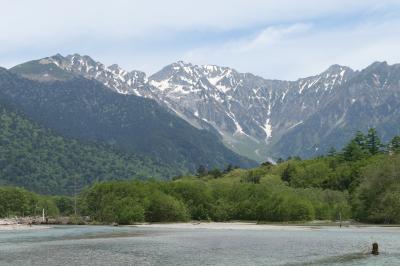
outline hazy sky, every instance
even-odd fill
[[[375,61],[387,61],[391,63],[400,63],[400,0],[395,0],[216,0],[157,0],[136,1],[120,0],[105,1],[97,0],[0,0],[0,66],[9,67],[24,61],[41,58],[58,53],[65,55],[72,53],[86,54],[106,64],[117,63],[128,70],[137,69],[151,74],[166,65],[175,61],[182,60],[198,64],[213,64],[233,67],[241,72],[251,72],[267,78],[294,79],[318,73],[333,64],[347,65],[356,69],[362,68]]]

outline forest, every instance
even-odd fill
[[[42,194],[60,194],[71,195],[76,190],[97,182],[106,180],[143,179],[149,176],[161,179],[174,173],[180,173],[180,171],[160,162],[141,156],[117,150],[109,145],[90,142],[84,142],[74,139],[62,137],[54,132],[33,122],[17,111],[11,111],[0,104],[0,184],[10,186],[18,186]]]
[[[240,220],[266,222],[295,222],[317,220],[327,220],[334,221],[340,218],[360,222],[389,224],[400,223],[400,137],[396,136],[388,143],[382,144],[376,131],[373,127],[365,134],[359,131],[350,142],[340,151],[331,150],[326,155],[306,160],[296,157],[285,159],[279,159],[277,163],[266,162],[256,168],[242,169],[229,165],[224,169],[214,169],[208,170],[200,165],[196,175],[177,176],[169,181],[153,179],[145,180],[106,181],[97,183],[82,190],[77,197],[77,213],[81,216],[88,216],[95,222],[107,224],[111,223],[130,224],[141,222],[168,222],[198,220],[207,221],[225,221]],[[4,217],[14,215],[34,215],[38,208],[45,208],[48,216],[68,216],[74,214],[74,198],[66,196],[40,196],[20,188],[2,187],[0,191],[0,216]]]

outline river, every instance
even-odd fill
[[[371,227],[357,228],[316,227],[304,228],[291,227],[265,230],[239,229],[166,228],[154,226],[150,227],[72,226],[56,226],[49,229],[32,230],[0,231],[0,265],[158,265],[292,265],[400,265],[400,228]],[[373,242],[379,242],[381,254],[377,256],[368,255]]]

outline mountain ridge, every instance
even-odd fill
[[[383,86],[384,80],[378,82],[374,76],[380,71],[390,71],[385,68],[396,69],[397,65],[389,65],[385,62],[376,62],[360,71],[336,64],[332,65],[319,74],[291,81],[266,79],[249,73],[241,73],[231,68],[212,65],[197,65],[180,61],[168,65],[148,77],[144,72],[135,71],[131,72],[123,70],[116,65],[107,67],[89,57],[75,54],[64,57],[50,57],[40,60],[62,61],[64,70],[87,78],[96,79],[114,91],[124,94],[130,94],[153,99],[194,126],[209,130],[220,137],[229,148],[248,157],[262,161],[269,157],[281,157],[299,155],[307,157],[314,156],[329,149],[323,142],[333,143],[336,148],[340,148],[348,139],[341,140],[336,144],[331,140],[324,141],[324,136],[333,130],[339,119],[344,113],[337,110],[335,115],[328,115],[332,119],[324,132],[319,130],[316,122],[312,128],[308,129],[301,125],[319,113],[324,113],[325,108],[335,109],[331,101],[340,101],[339,97],[346,98],[352,97],[349,103],[344,103],[345,109],[354,112],[350,105],[357,101],[358,96],[363,94],[359,86],[352,86],[356,93],[347,90],[345,86],[350,86],[353,79],[367,86]],[[303,152],[299,143],[296,148],[287,149],[291,142],[287,136],[293,135],[293,131],[302,131],[298,133],[304,137],[316,131],[320,131],[311,144],[315,150]],[[348,132],[342,138],[349,138],[352,134]],[[134,75],[128,75],[128,73],[142,73]],[[365,81],[359,80],[364,75]],[[363,123],[360,129],[366,128]],[[13,71],[21,72],[13,67]],[[282,145],[282,139],[287,145]],[[394,72],[394,79],[398,78]]]

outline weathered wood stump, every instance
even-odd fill
[[[379,255],[379,251],[378,242],[377,244],[376,242],[372,244],[372,250],[371,254],[374,255]]]

